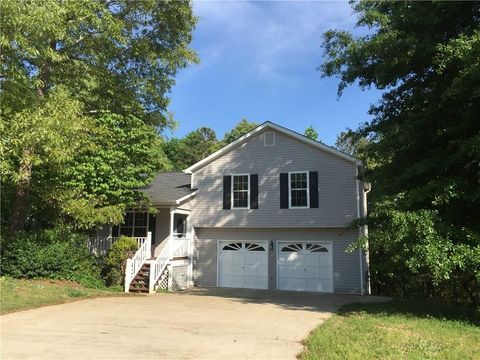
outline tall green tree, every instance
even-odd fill
[[[189,1],[100,1],[80,2],[72,0],[27,1],[13,0],[0,2],[1,21],[0,26],[0,39],[2,127],[7,133],[2,144],[2,150],[5,155],[2,159],[2,184],[12,198],[9,202],[10,228],[14,232],[23,229],[28,219],[32,218],[28,210],[35,207],[32,201],[48,203],[37,193],[32,193],[32,183],[39,174],[51,171],[48,176],[53,178],[60,176],[56,171],[59,167],[46,166],[54,162],[75,166],[77,160],[69,161],[83,147],[78,137],[83,134],[91,137],[89,141],[99,145],[96,119],[103,114],[117,114],[125,119],[139,118],[143,124],[150,127],[145,134],[161,130],[172,125],[171,116],[167,110],[169,100],[167,96],[178,70],[197,60],[195,53],[188,47],[196,20]],[[124,183],[135,186],[142,182],[135,173],[125,173]],[[106,188],[113,186],[111,177],[95,179]],[[51,108],[62,109],[66,116],[62,117],[57,110],[50,112]],[[155,141],[143,146],[157,146]],[[143,178],[148,179],[153,174],[147,173]],[[107,137],[104,143],[111,145]],[[143,161],[151,161],[146,156]]]
[[[218,149],[218,141],[215,131],[207,127],[203,127],[189,133],[182,139],[173,138],[165,144],[165,152],[172,163],[174,170],[183,170],[206,157]]]
[[[441,297],[480,303],[480,126],[480,2],[406,2],[363,1],[354,3],[353,8],[358,18],[357,26],[369,28],[367,35],[356,36],[344,31],[329,31],[324,34],[325,61],[320,68],[324,76],[340,76],[339,94],[347,86],[357,83],[363,88],[373,86],[384,91],[381,100],[369,110],[373,119],[357,130],[359,137],[372,139],[365,148],[367,156],[375,160],[375,166],[367,172],[367,179],[373,183],[370,223],[370,244],[372,252],[372,268],[375,282],[380,290]]]
[[[82,115],[82,107],[81,103],[73,99],[62,88],[57,88],[46,98],[40,98],[35,106],[13,113],[4,124],[2,134],[2,146],[3,154],[1,163],[3,196],[7,195],[11,201],[3,201],[1,205],[6,205],[2,210],[2,216],[8,215],[12,229],[22,229],[27,216],[28,208],[27,198],[31,187],[33,169],[44,168],[54,172],[60,169],[73,159],[76,152],[80,151],[87,138],[87,134],[84,130],[88,125],[87,119]]]
[[[185,169],[223,147],[258,126],[257,123],[242,119],[234,128],[225,134],[223,140],[218,140],[215,131],[208,127],[204,127],[194,130],[181,139],[173,138],[164,144],[164,150],[174,169],[178,171]]]
[[[357,158],[361,160],[368,169],[373,169],[376,165],[375,159],[370,156],[368,151],[371,140],[365,136],[361,133],[351,129],[347,129],[336,136],[337,138],[335,143],[335,147],[339,150],[347,154]]]
[[[305,130],[304,135],[308,138],[312,140],[318,141],[318,133],[314,128],[314,127],[310,125]]]
[[[253,129],[259,125],[259,124],[255,122],[251,122],[244,118],[244,119],[240,120],[233,129],[225,134],[223,140],[223,144],[225,145],[230,143]]]
[[[98,224],[110,224],[122,222],[124,212],[128,206],[134,206],[145,200],[136,190],[153,180],[153,175],[160,169],[170,169],[170,163],[163,151],[163,141],[152,127],[144,123],[144,121],[132,115],[124,116],[117,114],[104,114],[93,119],[94,125],[89,136],[89,140],[78,154],[57,173],[57,178],[48,185],[43,182],[36,192],[45,193],[45,198],[52,199],[50,205],[61,213],[63,219],[73,222],[77,227],[90,228]]]

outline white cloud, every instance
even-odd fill
[[[321,34],[331,28],[352,29],[355,19],[351,15],[351,7],[347,2],[270,1],[247,2],[243,1],[194,1],[194,12],[199,18],[196,43],[199,51],[203,67],[211,66],[218,62],[222,62],[246,71],[247,75],[256,76],[258,80],[293,83],[297,80],[293,70],[313,55],[321,62]]]

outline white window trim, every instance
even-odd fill
[[[149,212],[147,211],[133,210],[129,210],[124,214],[129,213],[133,213],[133,217],[132,221],[133,221],[131,228],[132,228],[132,235],[129,237],[136,237],[134,236],[135,232],[135,214],[140,213],[146,213],[147,215],[147,219],[146,232],[148,235],[149,227],[149,218],[150,220]],[[122,236],[121,233],[121,229],[123,224],[119,224],[118,227],[118,236]],[[143,226],[141,227],[136,227],[139,228],[144,228]]]
[[[266,131],[264,134],[263,139],[264,137],[264,146],[275,146],[276,136],[275,137],[275,132],[273,131]],[[266,139],[265,137],[267,133],[271,133],[272,134],[273,142],[273,143],[269,145],[267,144],[266,143]]]
[[[245,174],[231,174],[231,209],[240,210],[249,210],[250,208],[250,195],[251,187],[250,174],[249,174],[243,173]],[[248,176],[248,181],[247,202],[247,207],[235,207],[234,204],[234,177],[236,176]],[[244,190],[241,192],[245,192]]]
[[[307,171],[296,171],[294,172],[288,172],[288,193],[289,205],[289,209],[306,209],[310,208],[310,204],[309,183],[309,172]],[[292,206],[291,197],[291,175],[293,174],[306,174],[307,184],[306,182],[307,201],[307,205],[305,206]],[[298,190],[300,189],[296,189],[294,190]]]

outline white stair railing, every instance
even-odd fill
[[[132,258],[128,259],[126,263],[125,280],[125,292],[129,292],[129,288],[132,281],[135,276],[143,265],[151,256],[151,232],[147,232],[147,237],[142,237],[136,238],[139,247],[135,254]]]
[[[170,253],[169,244],[167,243],[163,248],[160,253],[155,260],[151,261],[150,264],[149,288],[149,293],[153,293],[155,290],[155,285],[169,263],[170,257]]]

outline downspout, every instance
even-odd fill
[[[359,166],[362,166],[358,164],[357,163],[356,170],[356,186],[357,208],[357,219],[360,219],[360,200],[359,189],[360,185],[359,176]],[[360,291],[361,295],[364,295],[365,291],[364,290],[364,286],[363,265],[363,261],[362,250],[360,249],[358,251],[359,255],[359,259],[360,281]],[[359,239],[362,235],[362,230],[361,226],[358,226],[359,234]]]
[[[371,294],[370,275],[369,253],[368,234],[368,225],[364,225],[363,228],[364,236],[367,238],[366,243],[365,256],[367,275],[367,294]],[[367,187],[366,191],[364,187],[363,196],[363,216],[366,217],[367,215],[367,195],[371,190],[371,184],[367,183],[368,189]]]

